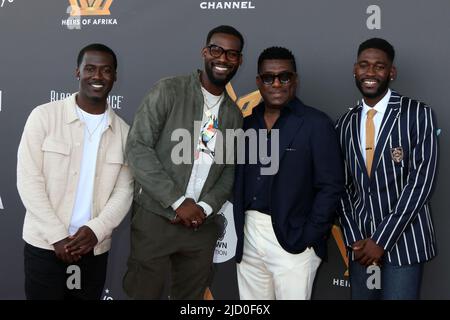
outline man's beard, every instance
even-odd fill
[[[364,92],[362,85],[362,81],[361,81],[356,78],[355,79],[355,83],[357,87],[363,96],[370,99],[376,98],[381,96],[386,92],[388,88],[390,83],[390,79],[388,78],[383,81],[381,81],[379,86],[376,92],[372,93],[370,93]]]
[[[230,73],[225,77],[227,78],[221,79],[215,78],[213,71],[209,64],[205,63],[205,70],[209,80],[211,80],[209,81],[215,85],[215,86],[222,87],[226,86],[227,83],[233,78],[237,71],[237,68],[236,68]]]

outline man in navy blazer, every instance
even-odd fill
[[[436,256],[434,231],[429,208],[429,203],[437,165],[437,138],[432,110],[423,103],[401,95],[389,88],[390,81],[395,79],[397,72],[393,63],[395,54],[394,47],[384,39],[372,38],[359,45],[357,61],[354,66],[355,82],[363,96],[363,101],[340,118],[337,124],[337,130],[339,135],[346,166],[346,193],[341,202],[340,210],[340,219],[350,258],[350,278],[352,299],[419,299],[423,263]]]
[[[310,299],[315,273],[326,253],[326,241],[335,216],[335,211],[344,190],[343,164],[337,138],[332,121],[323,113],[302,103],[295,95],[298,82],[295,59],[289,50],[279,47],[271,47],[262,52],[258,61],[258,74],[256,82],[264,101],[253,109],[252,115],[244,119],[245,143],[245,164],[239,161],[239,149],[235,180],[234,209],[235,225],[238,239],[236,253],[238,284],[241,299]]]

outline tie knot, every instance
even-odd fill
[[[368,109],[367,117],[369,118],[373,118],[375,115],[377,111],[374,109],[370,109],[369,111]]]

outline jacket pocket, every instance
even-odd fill
[[[109,164],[116,164],[123,165],[124,163],[124,158],[123,153],[119,153],[115,154],[107,154],[106,158],[106,162]]]
[[[57,179],[59,180],[67,178],[69,170],[71,148],[70,144],[57,140],[51,137],[47,137],[44,141],[41,147],[43,154],[43,171],[45,176],[49,179]]]
[[[298,229],[303,227],[306,221],[305,217],[298,215],[291,215],[289,218],[289,225],[294,228]]]
[[[59,141],[54,139],[50,137],[47,137],[44,141],[42,145],[41,150],[44,152],[49,152],[58,153],[66,156],[70,154],[70,145],[64,142]]]
[[[389,149],[389,155],[391,160],[397,168],[398,167],[405,167],[405,160],[409,159],[408,158],[406,152],[406,150],[401,146],[396,146]]]
[[[105,163],[104,167],[102,168],[101,179],[105,184],[109,185],[113,185],[117,182],[120,172],[124,165],[124,157],[122,153],[117,153],[111,152],[106,154]]]

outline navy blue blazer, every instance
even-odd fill
[[[345,161],[346,177],[346,192],[339,207],[340,217],[345,243],[349,246],[359,240],[371,237],[380,246],[384,248],[387,260],[394,265],[408,265],[429,260],[436,255],[434,231],[430,213],[429,202],[437,165],[438,147],[434,121],[431,109],[423,103],[398,94],[392,91],[377,139],[370,179],[367,172],[360,146],[361,103],[340,118],[336,124]]]
[[[270,207],[274,232],[280,245],[288,252],[294,254],[303,252],[307,247],[312,246],[319,257],[324,258],[326,254],[326,240],[335,217],[336,208],[344,190],[344,171],[338,139],[332,121],[322,112],[303,104],[299,99],[295,98],[289,104],[292,109],[280,131],[279,167],[278,172],[270,177]],[[237,163],[235,173],[234,203],[233,204],[237,243],[235,259],[238,263],[242,260],[245,215],[244,192],[245,165]],[[244,119],[244,130],[256,127],[256,116],[252,114]],[[246,153],[248,150],[248,139],[246,139]],[[262,103],[254,108],[262,108]]]

